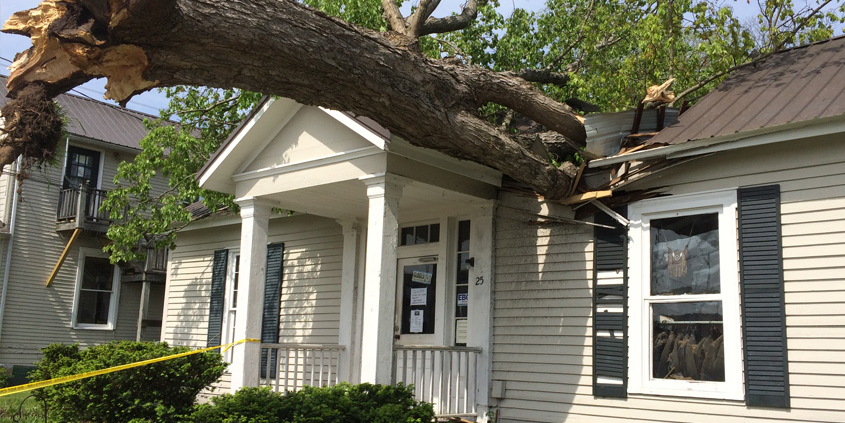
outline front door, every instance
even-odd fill
[[[437,291],[444,288],[438,287],[437,266],[437,256],[407,258],[398,260],[397,285],[397,300],[395,330],[397,344],[404,345],[439,345],[442,338],[442,323],[438,317]]]

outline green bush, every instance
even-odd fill
[[[433,421],[434,415],[432,404],[414,401],[412,388],[401,385],[392,386],[367,384],[351,385],[343,383],[333,387],[321,388],[305,387],[301,391],[282,394],[273,393],[267,388],[245,388],[232,395],[228,394],[212,399],[212,403],[198,406],[189,421],[196,423],[425,423]]]
[[[107,422],[114,423],[131,422],[175,422],[183,420],[181,416],[189,414],[200,391],[219,379],[225,369],[221,354],[214,352],[206,352],[129,369],[41,389],[37,394],[48,401],[52,420],[67,422]],[[71,345],[53,344],[43,349],[43,357],[29,376],[32,381],[46,380],[191,351],[189,347],[171,347],[164,343],[118,341],[81,350],[78,344]]]

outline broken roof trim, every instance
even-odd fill
[[[793,122],[782,125],[761,128],[754,130],[673,144],[590,161],[588,167],[592,169],[632,161],[638,161],[663,158],[668,159],[682,158],[699,155],[795,140],[796,139],[835,134],[845,132],[845,114],[813,120]]]

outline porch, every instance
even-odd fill
[[[234,299],[234,277],[237,273],[237,307],[222,300],[213,313],[227,341],[259,337],[263,343],[242,343],[232,348],[230,390],[263,384],[282,390],[347,382],[414,384],[418,400],[433,402],[439,415],[484,416],[488,402],[492,253],[492,216],[501,174],[491,169],[420,148],[374,127],[374,122],[340,112],[299,105],[285,98],[264,102],[242,128],[249,128],[235,134],[198,176],[201,187],[234,194],[240,209],[239,245],[221,253],[219,287]],[[303,238],[308,220],[319,221],[324,231],[343,237],[331,244],[328,237],[291,253],[291,247]],[[320,266],[329,257],[335,257],[336,266],[327,271]],[[299,275],[300,285],[293,287],[286,275]],[[319,291],[332,293],[319,302]],[[308,311],[322,309],[321,317]],[[280,218],[278,210],[288,211]]]
[[[476,418],[477,412],[476,391],[479,359],[482,352],[482,348],[429,346],[394,346],[392,384],[414,385],[415,400],[433,403],[437,417],[455,417]],[[299,391],[305,386],[320,387],[333,386],[345,381],[341,378],[339,368],[347,351],[345,346],[333,344],[291,344],[261,343],[262,363],[260,386],[269,386],[275,392]]]

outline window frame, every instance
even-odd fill
[[[109,312],[108,323],[104,324],[78,323],[78,316],[80,309],[79,302],[81,298],[82,284],[85,264],[88,257],[97,258],[107,258],[110,256],[101,250],[90,248],[80,248],[75,286],[75,290],[71,320],[73,329],[88,330],[115,330],[119,304],[121,273],[117,264],[113,265],[112,285],[111,296],[109,304]]]
[[[737,199],[736,190],[670,196],[643,201],[629,206],[629,243],[628,247],[629,265],[629,349],[630,365],[628,393],[736,400],[744,400],[744,388],[739,291],[737,209]],[[651,304],[708,301],[717,300],[722,302],[725,361],[725,382],[652,379],[652,358],[651,351],[653,326],[650,310]],[[650,293],[651,264],[650,220],[701,214],[718,213],[721,294],[689,294],[657,298]]]
[[[235,341],[234,326],[237,319],[237,307],[232,307],[232,303],[234,287],[234,282],[236,274],[236,267],[238,268],[237,275],[239,281],[239,265],[240,253],[238,249],[229,249],[228,253],[226,274],[224,290],[223,305],[223,318],[221,330],[221,340],[220,345],[225,345]],[[233,349],[229,348],[224,354],[224,359],[231,364]]]
[[[106,155],[104,150],[92,147],[68,143],[65,153],[64,164],[62,172],[62,181],[61,185],[63,189],[79,187],[68,186],[68,173],[72,165],[71,156],[71,148],[76,149],[86,153],[95,153],[97,156],[97,164],[96,168],[92,169],[95,172],[96,182],[95,186],[89,186],[90,189],[101,189],[103,181],[104,165]]]

